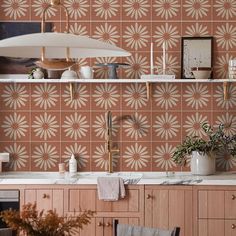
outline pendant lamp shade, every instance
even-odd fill
[[[68,33],[42,32],[44,33],[37,33],[22,35],[0,40],[0,56],[12,57],[35,58],[40,58],[42,47],[46,48],[45,49],[45,57],[51,59],[61,59],[65,57],[67,50],[69,50],[69,57],[74,59],[81,58],[108,57],[124,57],[132,55],[123,49],[113,45],[97,40],[84,36],[80,36]]]

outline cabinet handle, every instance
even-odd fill
[[[149,194],[148,193],[146,199],[151,199],[153,197]]]
[[[233,194],[232,193],[231,199],[234,200],[236,199],[236,196]]]
[[[109,222],[105,224],[105,226],[110,227],[111,225]]]
[[[49,198],[49,195],[48,195],[44,193],[43,195],[43,199]]]
[[[104,225],[100,222],[96,225],[100,227]]]
[[[234,225],[233,223],[231,226],[232,229],[235,229],[236,227],[235,223]]]

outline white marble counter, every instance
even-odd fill
[[[102,176],[119,176],[123,178],[126,184],[151,184],[164,185],[173,184],[178,185],[182,184],[187,185],[236,185],[236,172],[221,172],[214,175],[208,176],[194,176],[189,172],[127,172],[118,172],[110,174],[105,172],[83,172],[74,174],[70,174],[67,172],[63,174],[56,172],[4,172],[0,174],[0,184],[62,184],[97,184],[97,177]]]

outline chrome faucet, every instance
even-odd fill
[[[119,152],[119,149],[113,147],[112,136],[112,115],[111,111],[108,111],[106,115],[106,149],[108,153],[108,172],[111,173],[113,172],[113,153],[115,152]]]

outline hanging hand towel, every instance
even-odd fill
[[[97,178],[97,182],[98,196],[99,200],[112,201],[116,201],[120,198],[118,197],[124,198],[125,196],[125,189],[123,181],[123,179],[119,177],[99,177]]]

